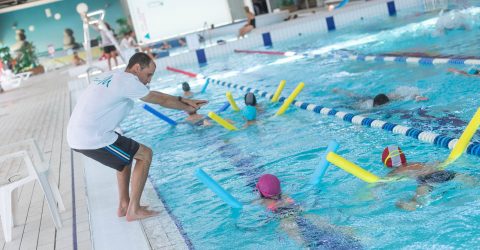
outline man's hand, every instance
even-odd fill
[[[183,103],[192,107],[196,110],[200,109],[203,105],[207,104],[209,102],[206,100],[199,100],[183,98],[181,99]]]

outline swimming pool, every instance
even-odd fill
[[[411,198],[417,183],[413,180],[372,187],[339,169],[331,166],[320,187],[314,189],[307,183],[330,139],[340,142],[340,154],[381,177],[389,172],[382,166],[380,154],[386,145],[396,144],[403,148],[409,161],[428,162],[445,159],[450,154],[448,150],[419,142],[408,137],[349,124],[339,120],[292,108],[284,116],[272,117],[279,105],[271,105],[265,99],[257,98],[266,111],[259,115],[259,124],[243,131],[229,132],[220,127],[199,128],[181,124],[174,129],[139,108],[122,125],[126,134],[153,148],[155,154],[150,174],[150,179],[196,249],[265,249],[269,248],[296,249],[303,247],[278,228],[279,222],[261,206],[253,202],[259,196],[252,191],[259,174],[270,173],[277,175],[282,182],[283,192],[291,195],[304,209],[305,213],[318,217],[318,224],[331,224],[344,234],[356,238],[364,248],[469,248],[477,242],[479,233],[478,188],[455,182],[446,183],[432,192],[428,206],[415,212],[404,212],[395,207],[396,200]],[[475,79],[447,74],[447,66],[424,66],[298,57],[285,58],[236,54],[210,62],[206,67],[186,66],[187,70],[273,92],[279,81],[285,79],[288,83],[284,93],[288,93],[302,80],[307,86],[297,99],[353,112],[402,124],[419,126],[423,129],[432,129],[456,137],[462,128],[439,126],[440,121],[423,120],[419,108],[440,118],[448,112],[466,122],[477,108]],[[429,44],[424,39],[440,43],[434,52],[445,53],[457,52],[456,37],[472,45],[459,52],[472,52],[478,30],[447,34],[451,39],[426,37],[406,30],[400,37],[406,41],[403,47],[396,46],[395,39],[387,39],[389,35],[410,24],[390,18],[374,29],[369,25],[357,30],[348,30],[327,35],[311,36],[276,44],[274,50],[312,51],[343,42],[360,41],[363,36],[377,35],[377,40],[344,48],[366,52],[386,52],[398,48],[402,50],[414,49],[415,44]],[[396,102],[374,110],[355,110],[349,98],[332,93],[334,87],[348,88],[362,94],[391,91],[400,86],[416,86],[431,99],[426,103]],[[244,209],[238,216],[194,177],[194,169],[201,167],[244,204]],[[187,79],[182,76],[160,72],[158,82],[152,83],[152,88],[178,94],[180,87],[176,84]],[[206,94],[199,94],[194,97],[210,99],[210,103],[202,112],[218,109],[225,101],[226,88],[210,85]],[[450,167],[456,171],[478,177],[478,157],[465,155]],[[241,125],[241,117],[228,110],[223,115]],[[180,119],[185,116],[180,112],[161,110],[173,118]],[[426,15],[415,17],[411,23],[421,22],[433,16]],[[192,83],[193,91],[199,91],[203,82]],[[241,104],[243,92],[233,91],[234,95]]]

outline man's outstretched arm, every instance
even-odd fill
[[[205,100],[198,100],[179,97],[170,95],[156,91],[150,91],[148,95],[140,99],[146,102],[160,105],[167,108],[187,111],[188,112],[194,112],[207,103],[209,102]]]

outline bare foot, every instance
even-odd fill
[[[134,212],[129,209],[127,212],[126,216],[126,220],[129,221],[139,220],[142,219],[158,215],[159,213],[158,211],[150,210],[141,207],[136,211]]]
[[[126,207],[119,207],[117,211],[117,215],[118,217],[122,217],[126,216],[127,212],[128,206],[124,206]],[[140,209],[142,209],[146,210],[149,206],[140,206]]]

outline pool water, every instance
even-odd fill
[[[364,248],[407,249],[465,249],[477,245],[480,233],[480,215],[477,183],[451,181],[436,187],[426,199],[427,205],[414,212],[407,212],[396,208],[395,202],[413,197],[417,185],[415,180],[405,181],[372,186],[331,165],[319,187],[310,187],[309,180],[330,140],[336,140],[340,145],[339,154],[379,176],[387,175],[389,170],[381,165],[381,153],[387,145],[396,144],[402,148],[409,162],[433,162],[445,159],[450,151],[411,138],[344,122],[340,120],[291,107],[283,116],[273,116],[279,106],[257,96],[258,101],[265,111],[258,114],[258,124],[241,131],[230,132],[218,126],[204,128],[181,124],[173,128],[141,109],[139,104],[122,126],[127,135],[152,148],[155,153],[149,178],[196,249],[285,249],[314,248],[309,242],[299,243],[280,228],[280,220],[258,203],[258,195],[254,190],[256,180],[262,173],[276,174],[281,181],[283,193],[290,195],[303,209],[302,216],[310,219],[324,231],[347,238],[352,237]],[[448,66],[422,66],[406,64],[346,61],[308,57],[292,57],[284,58],[261,55],[233,54],[223,58],[210,60],[209,64],[203,67],[188,65],[182,68],[208,76],[273,92],[281,79],[288,80],[283,96],[291,92],[298,82],[305,81],[306,87],[296,99],[418,128],[457,137],[478,106],[477,79],[447,73]],[[394,51],[415,51],[420,47],[433,53],[470,55],[478,52],[478,26],[472,30],[448,32],[444,37],[434,37],[427,31],[431,26],[413,25],[432,18],[434,14],[416,15],[406,22],[404,17],[381,19],[378,25],[367,23],[359,28],[345,30],[326,35],[306,36],[276,44],[273,50],[302,52],[320,50],[324,47],[342,43],[343,48],[364,53],[384,53]],[[417,87],[430,100],[426,102],[399,101],[371,110],[358,110],[351,99],[331,91],[335,88],[348,89],[363,95],[392,91],[399,86]],[[231,209],[195,178],[194,171],[200,167],[245,205],[241,213]],[[185,77],[160,71],[151,88],[173,94],[179,95]],[[221,107],[226,100],[225,93],[228,89],[211,84],[206,94],[197,94],[194,98],[207,99],[211,102],[200,111],[204,114]],[[448,169],[479,179],[478,157],[465,154]],[[228,110],[221,114],[241,127],[244,122],[238,113]],[[184,113],[155,107],[176,120],[183,120]],[[231,90],[238,103],[243,108],[243,92]],[[193,92],[200,92],[203,82],[190,80]],[[445,117],[455,118],[464,123],[449,124]],[[367,43],[357,43],[367,36],[373,37]]]

